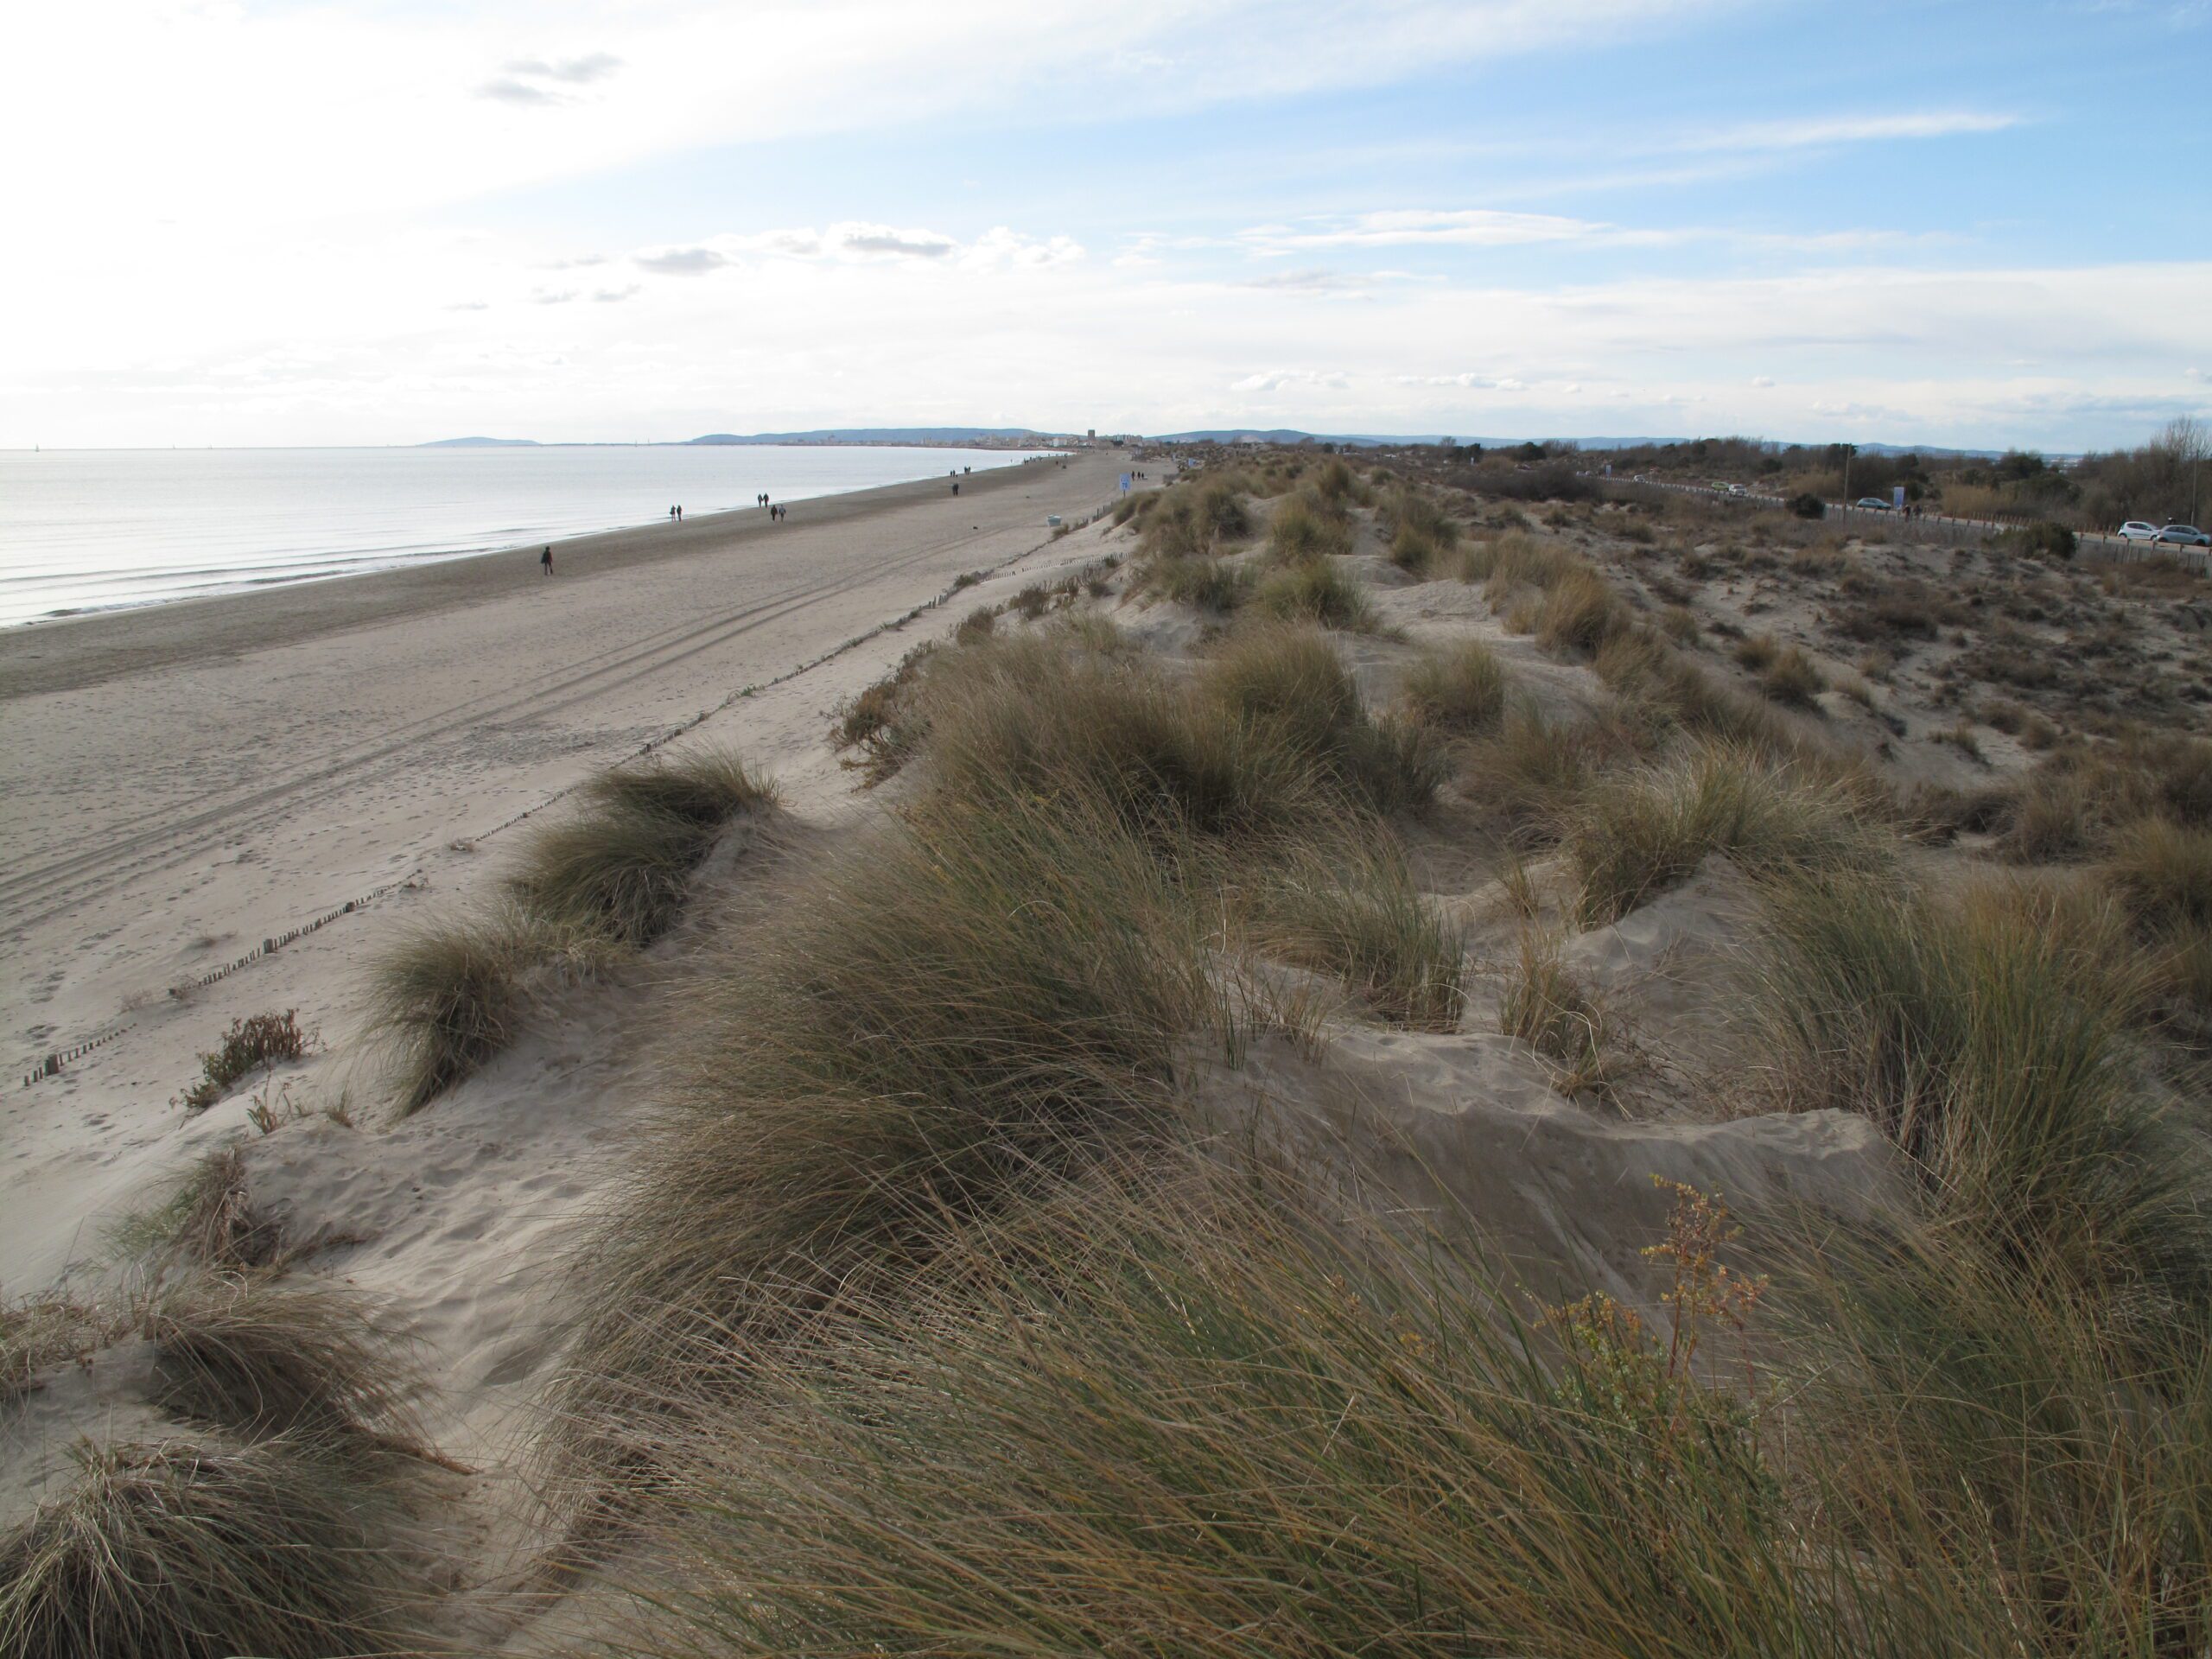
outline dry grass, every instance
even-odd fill
[[[559,932],[601,938],[636,950],[652,943],[668,930],[681,910],[691,873],[733,820],[772,808],[775,792],[733,754],[696,750],[671,760],[613,770],[592,780],[584,791],[584,810],[569,820],[537,833],[508,881],[509,891],[533,918]]]
[[[1520,932],[1515,961],[1506,970],[1498,1016],[1500,1033],[1528,1043],[1558,1068],[1557,1084],[1560,1092],[1572,1096],[1587,1091],[1611,1096],[1630,1071],[1629,1058],[1616,1027],[1586,988],[1562,963],[1559,938],[1530,926]]]
[[[166,1199],[149,1210],[130,1216],[111,1230],[109,1243],[116,1255],[157,1279],[177,1266],[243,1270],[270,1266],[282,1250],[282,1230],[276,1219],[256,1208],[250,1198],[244,1155],[236,1145],[217,1147],[201,1157]]]
[[[1331,844],[1288,847],[1268,861],[1247,925],[1259,949],[1270,957],[1337,976],[1385,1023],[1415,1030],[1456,1030],[1464,1004],[1464,939],[1417,890],[1400,850],[1386,838],[1360,836]]]
[[[1580,794],[1563,845],[1579,882],[1574,912],[1586,928],[1610,923],[1689,876],[1710,855],[1725,855],[1754,874],[1878,869],[1890,861],[1888,840],[1866,820],[1861,803],[1850,791],[1799,766],[1772,761],[1738,747],[1707,744],[1678,758],[1601,781]]]
[[[1507,679],[1495,653],[1479,641],[1465,640],[1448,648],[1428,651],[1407,671],[1402,695],[1409,716],[1422,725],[1458,735],[1471,735],[1493,730],[1503,715]]]
[[[649,1133],[634,1173],[585,1251],[575,1338],[555,1404],[559,1459],[573,1477],[620,1472],[672,1389],[715,1392],[741,1384],[764,1355],[870,1286],[895,1282],[940,1249],[948,1226],[997,1212],[1069,1172],[1163,1133],[1180,1047],[1193,1033],[1230,1040],[1225,1007],[1208,976],[1209,931],[1198,907],[1170,865],[1113,810],[1001,792],[921,817],[824,868],[757,931],[731,941],[701,975],[677,1026],[687,1034],[670,1114]]]
[[[408,1525],[391,1478],[369,1479],[310,1440],[274,1440],[245,1446],[178,1439],[151,1446],[78,1444],[76,1480],[0,1537],[0,1651],[43,1659],[224,1659],[240,1653],[283,1659],[387,1652],[411,1647],[407,1614],[419,1588],[404,1548]]]
[[[1300,491],[1278,504],[1270,520],[1268,544],[1271,561],[1296,566],[1351,552],[1353,544],[1352,529],[1341,511],[1309,491]]]
[[[1348,632],[1374,632],[1379,624],[1361,582],[1338,565],[1319,558],[1308,558],[1271,571],[1260,581],[1254,596],[1257,607],[1267,615],[1283,620],[1304,620]]]
[[[276,1280],[244,1274],[201,1272],[162,1287],[143,1318],[143,1332],[156,1349],[155,1403],[178,1417],[253,1438],[308,1433],[332,1446],[350,1434],[411,1444],[421,1437],[410,1405],[421,1382],[403,1336],[357,1294],[331,1281]]]
[[[1193,555],[1156,559],[1143,568],[1142,585],[1168,600],[1216,616],[1230,614],[1240,607],[1252,591],[1252,577],[1245,569],[1210,555]]]
[[[2179,1141],[2133,1090],[2122,1060],[2122,1037],[2130,1010],[2145,998],[2140,961],[2126,950],[2112,913],[2032,885],[1997,886],[1947,902],[1885,880],[1841,874],[1784,884],[1770,903],[1770,962],[1762,996],[1787,1103],[1857,1110],[1872,1118],[1924,1173],[1948,1210],[1970,1223],[1999,1249],[2033,1257],[2088,1290],[2123,1287],[2166,1310],[2212,1306],[2212,1240],[2199,1199],[2204,1189],[2201,1155]]]
[[[11,1405],[40,1386],[40,1374],[63,1364],[82,1362],[107,1341],[115,1324],[114,1318],[95,1304],[71,1295],[57,1294],[0,1302],[0,1407]]]
[[[541,965],[557,954],[566,942],[513,906],[418,926],[382,953],[374,966],[367,992],[371,1039],[384,1049],[404,1114],[418,1109],[474,1072],[514,1042],[531,1010]]]
[[[1592,654],[1630,624],[1627,611],[1608,582],[1593,569],[1583,567],[1565,571],[1544,591],[1533,628],[1539,645],[1550,652]]]
[[[417,927],[382,954],[372,970],[365,997],[371,1039],[385,1051],[404,1113],[418,1109],[508,1046],[518,1034],[537,995],[547,987],[589,978],[664,934],[677,918],[696,868],[734,820],[771,810],[775,791],[731,754],[706,750],[603,774],[586,788],[584,809],[572,819],[537,833],[506,882],[507,902]]]

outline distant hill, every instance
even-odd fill
[[[685,442],[690,445],[751,445],[829,443],[873,443],[919,445],[970,443],[984,440],[1045,439],[1046,435],[1027,428],[988,429],[971,427],[907,427],[900,428],[847,428],[746,435],[721,433],[704,435]]]
[[[538,441],[528,439],[505,439],[479,435],[472,435],[429,442],[416,446],[428,448],[527,447],[538,447]]]

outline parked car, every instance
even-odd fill
[[[2117,535],[2120,540],[2133,542],[2155,542],[2158,538],[2158,528],[2145,521],[2127,521],[2120,527]]]
[[[2174,544],[2212,549],[2212,536],[2193,525],[2179,524],[2168,524],[2157,531],[2156,541],[2163,544]]]
[[[1891,503],[1886,499],[1868,496],[1859,499],[1853,505],[1858,509],[1887,512],[1891,510]]]

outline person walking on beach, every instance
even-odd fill
[[[549,577],[553,574],[553,558],[551,547],[548,543],[542,551],[540,563],[543,575]]]

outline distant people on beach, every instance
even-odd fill
[[[960,493],[960,483],[956,480],[951,486],[951,494],[957,498]]]
[[[550,576],[553,572],[553,557],[551,547],[549,543],[543,550],[540,562],[543,575]]]

